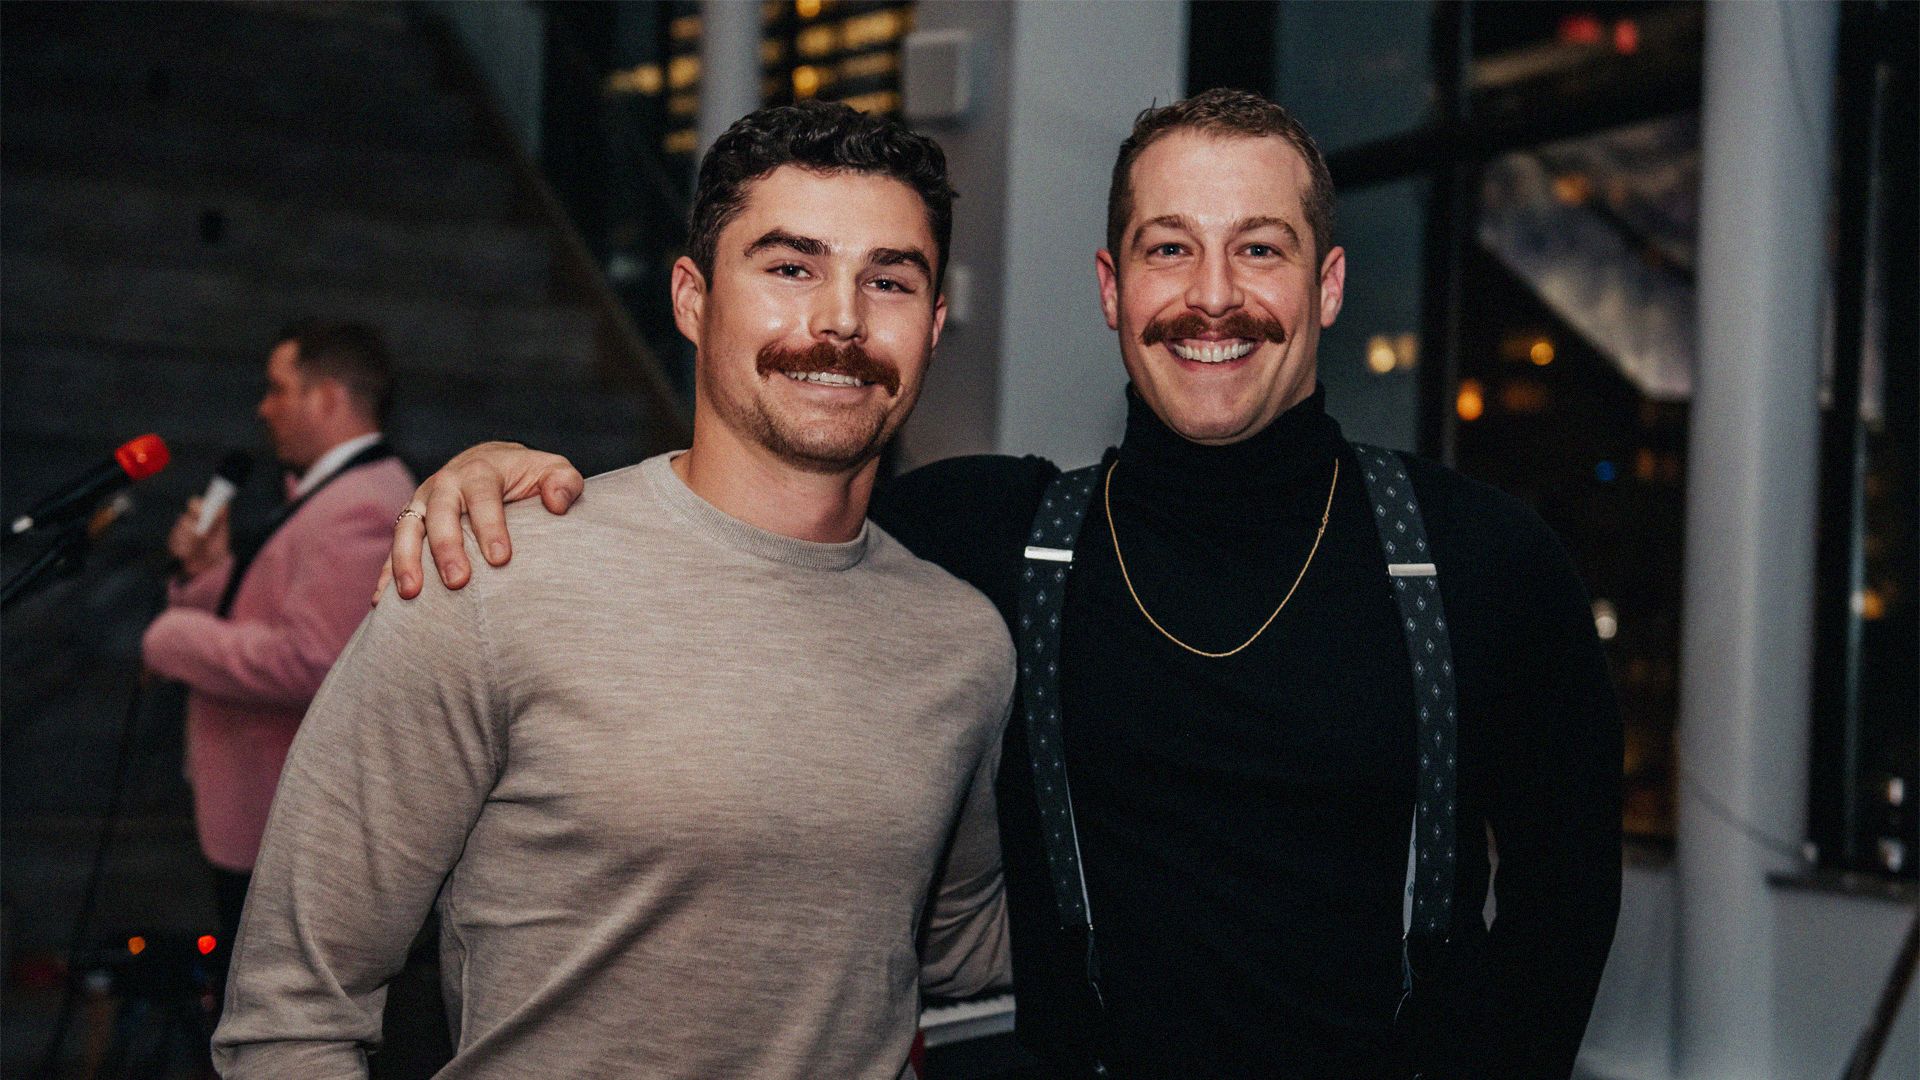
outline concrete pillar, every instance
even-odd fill
[[[1699,356],[1691,414],[1685,566],[1677,864],[1676,1075],[1687,1080],[1714,1080],[1783,1075],[1773,1061],[1776,989],[1774,906],[1765,875],[1789,867],[1805,826],[1818,428],[1836,7],[1827,3],[1717,1],[1707,10],[1698,286]]]
[[[949,286],[950,318],[922,399],[901,440],[901,464],[907,467],[962,453],[1042,454],[1068,467],[1090,463],[1122,434],[1125,378],[1115,335],[1105,325],[1099,305],[1093,255],[1104,245],[1105,201],[1114,156],[1139,110],[1178,99],[1185,84],[1186,5],[1166,0],[1119,4],[972,2],[968,0],[924,0],[916,6],[916,31],[961,35],[974,77],[966,115],[926,127],[943,144],[958,192]]]
[[[761,106],[761,76],[759,54],[761,35],[761,6],[758,0],[701,0],[702,27],[700,49],[701,73],[698,131],[701,155],[735,120]]]

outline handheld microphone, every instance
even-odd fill
[[[13,520],[8,533],[14,536],[83,516],[90,512],[103,496],[165,469],[170,459],[169,451],[160,436],[148,434],[129,441],[115,450],[112,458],[70,482],[35,506],[30,512]]]
[[[88,541],[96,541],[120,519],[130,514],[135,508],[135,504],[130,495],[123,491],[102,503],[89,517],[86,527]]]
[[[195,526],[196,535],[204,536],[211,528],[219,513],[227,507],[250,475],[254,464],[252,455],[244,451],[232,451],[223,459],[203,494],[199,514]]]

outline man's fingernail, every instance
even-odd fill
[[[507,555],[507,547],[504,542],[496,541],[490,544],[488,548],[488,552],[490,560],[497,563],[505,559]]]

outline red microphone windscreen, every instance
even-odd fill
[[[146,434],[129,441],[115,451],[115,459],[131,479],[138,481],[146,478],[164,469],[170,461],[170,454],[163,440],[157,434]]]

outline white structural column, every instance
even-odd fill
[[[761,35],[761,6],[758,0],[703,0],[701,7],[702,28],[700,50],[701,74],[698,134],[701,154],[737,119],[761,105],[761,77],[759,55]]]
[[[1117,342],[1099,309],[1094,253],[1105,246],[1106,201],[1114,158],[1140,110],[1182,97],[1187,34],[1185,4],[1157,0],[1114,5],[1042,3],[1018,5],[1010,59],[1012,107],[1006,156],[1006,250],[1003,257],[1003,361],[997,435],[1005,452],[1038,453],[1069,467],[1097,461],[1103,448],[1118,441],[1123,426],[1125,374]]]
[[[1068,467],[1091,462],[1123,433],[1126,380],[1115,335],[1105,325],[1098,302],[1094,255],[1103,246],[1107,189],[1115,155],[1139,110],[1178,99],[1185,80],[1186,4],[1168,0],[1114,4],[977,2],[973,0],[923,0],[916,6],[916,31],[958,35],[968,43],[971,95],[965,116],[927,128],[945,146],[953,182],[958,190],[949,292],[954,307],[916,414],[902,438],[902,464],[912,466],[956,454],[989,452],[1045,455]]]
[[[1775,1076],[1776,929],[1766,874],[1789,866],[1805,825],[1818,406],[1825,287],[1828,168],[1837,8],[1829,3],[1718,0],[1707,9],[1699,257],[1699,359],[1690,420],[1679,763],[1681,770],[1677,857],[1678,913],[1675,1073],[1688,1080]]]

